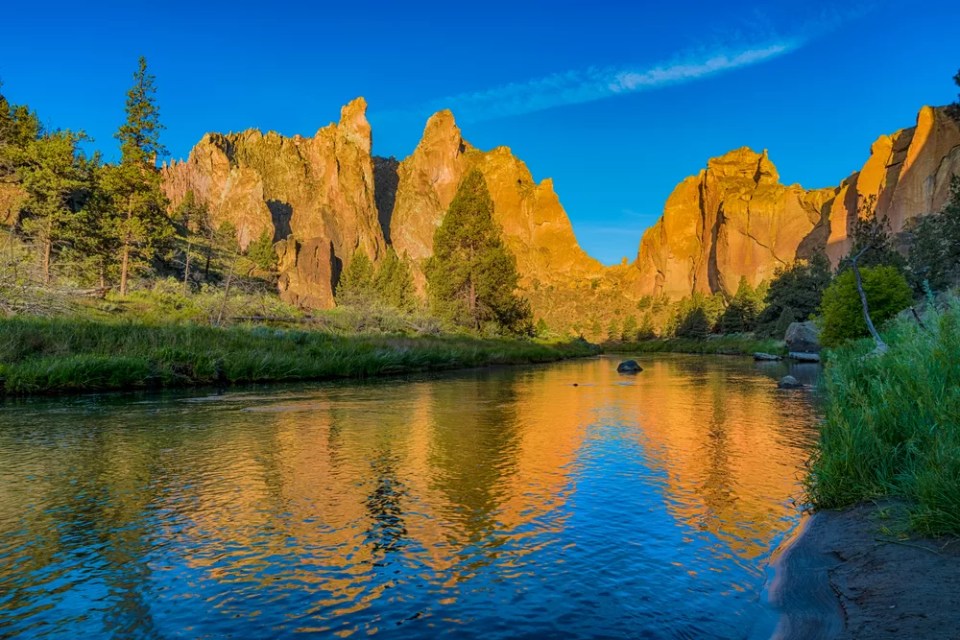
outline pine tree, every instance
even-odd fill
[[[403,311],[413,311],[417,305],[417,299],[412,276],[408,264],[400,258],[392,247],[388,247],[386,254],[381,262],[373,283],[376,292],[380,301],[387,305]]]
[[[748,282],[745,276],[741,276],[736,294],[730,301],[719,320],[719,326],[721,333],[736,333],[753,331],[756,326],[762,299]]]
[[[79,234],[89,232],[80,226],[79,212],[89,194],[91,187],[91,169],[87,162],[78,154],[77,144],[86,137],[81,133],[75,134],[69,131],[59,131],[44,134],[26,144],[20,153],[16,154],[20,183],[27,196],[24,208],[23,230],[40,246],[42,276],[44,285],[49,284],[53,254],[62,244]]]
[[[632,315],[625,317],[622,329],[621,336],[621,340],[624,342],[632,342],[637,339],[638,329],[638,323],[636,317]]]
[[[367,306],[376,301],[376,293],[374,287],[374,281],[375,273],[373,264],[363,250],[358,248],[355,252],[349,264],[340,276],[335,293],[336,304],[352,306]]]
[[[130,273],[139,262],[151,259],[160,245],[172,236],[173,228],[165,214],[167,201],[160,187],[160,175],[156,165],[157,156],[167,153],[158,138],[163,128],[159,121],[159,113],[155,97],[154,76],[148,73],[145,58],[141,57],[134,78],[134,84],[127,94],[126,107],[126,120],[115,135],[121,145],[121,162],[105,171],[104,185],[110,196],[114,215],[106,223],[105,231],[116,238],[120,254],[120,296],[126,295]]]
[[[519,278],[514,258],[502,242],[500,229],[493,217],[493,205],[485,180],[479,171],[473,170],[464,178],[434,238],[434,256],[427,262],[426,271],[431,307],[438,317],[458,325],[479,330],[488,322],[509,333],[532,333],[532,317],[528,301],[515,294]]]
[[[277,255],[274,247],[273,236],[267,228],[261,234],[258,239],[250,243],[247,249],[247,256],[263,271],[272,271],[276,270],[277,264]]]
[[[947,114],[959,123],[960,121],[960,94],[958,94],[958,100],[947,106]],[[953,77],[954,81],[957,86],[960,87],[960,71]]]
[[[619,320],[615,317],[610,320],[607,329],[606,341],[611,342],[619,341],[621,337],[621,332]]]

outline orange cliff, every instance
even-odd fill
[[[342,108],[340,122],[320,129],[313,138],[290,137],[250,130],[237,134],[206,134],[191,152],[188,160],[163,168],[163,186],[174,210],[189,190],[208,207],[215,225],[230,221],[236,228],[240,245],[244,248],[264,232],[272,236],[279,259],[281,296],[289,302],[307,307],[324,308],[333,307],[333,287],[358,248],[375,260],[386,250],[375,203],[371,129],[365,116],[366,102],[360,97]]]
[[[390,223],[392,244],[400,255],[405,255],[411,260],[418,286],[422,291],[424,282],[422,272],[423,262],[432,255],[434,233],[453,199],[460,181],[470,171],[477,168],[484,176],[494,204],[494,216],[503,229],[504,241],[516,257],[522,287],[527,288],[545,283],[558,283],[599,276],[604,269],[600,263],[586,254],[578,244],[568,217],[562,207],[549,179],[536,184],[525,164],[513,156],[509,148],[499,147],[487,152],[480,151],[464,140],[451,112],[446,110],[437,113],[428,120],[421,140],[412,155],[399,164],[396,198]]]
[[[876,202],[876,214],[889,217],[894,232],[904,230],[911,218],[940,210],[948,199],[951,176],[960,172],[960,128],[939,109],[924,106],[914,127],[878,139],[864,167],[836,188],[807,190],[799,185],[783,185],[767,153],[741,148],[710,160],[703,170],[681,182],[667,200],[661,219],[643,234],[634,264],[605,267],[582,250],[550,179],[535,183],[527,166],[503,146],[484,152],[466,142],[450,111],[440,111],[429,119],[415,151],[402,161],[371,156],[372,139],[363,98],[344,106],[339,123],[321,128],[313,138],[286,138],[275,133],[206,134],[186,160],[163,168],[164,188],[175,208],[189,190],[209,206],[214,223],[232,222],[244,247],[265,232],[273,237],[279,259],[281,296],[289,302],[312,308],[334,307],[333,292],[340,274],[358,248],[376,262],[389,244],[410,263],[420,294],[424,292],[423,264],[432,253],[433,236],[465,173],[477,168],[486,178],[506,244],[516,256],[522,292],[529,298],[535,315],[557,330],[577,329],[602,317],[635,315],[637,299],[649,294],[677,298],[696,292],[733,294],[742,277],[754,286],[773,277],[776,269],[824,248],[835,264],[849,248],[850,228],[867,203]]]

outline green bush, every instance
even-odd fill
[[[821,341],[825,347],[835,347],[846,341],[869,335],[855,281],[855,274],[851,268],[838,275],[824,293],[821,305],[822,326]],[[912,299],[911,289],[905,277],[897,268],[890,266],[862,267],[860,271],[871,317],[875,325],[879,325],[911,305]]]

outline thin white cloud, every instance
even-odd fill
[[[578,104],[685,83],[771,60],[796,50],[807,42],[803,37],[695,56],[687,56],[669,63],[658,64],[643,68],[591,68],[562,72],[522,82],[503,85],[489,89],[449,96],[433,102],[428,108],[434,110],[445,108],[452,109],[460,121],[471,122],[524,114],[562,106]]]

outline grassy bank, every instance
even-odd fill
[[[379,335],[345,336],[313,331],[280,330],[262,326],[222,328],[184,324],[148,324],[136,322],[110,322],[65,318],[50,319],[19,317],[0,320],[0,381],[4,395],[39,393],[76,392],[255,382],[357,378],[412,372],[493,365],[545,362],[594,354],[597,348],[582,341],[558,343],[448,336],[398,337]]]
[[[656,339],[630,343],[621,343],[605,345],[606,351],[621,353],[673,353],[735,355],[748,355],[759,352],[781,355],[787,355],[783,341],[757,338],[749,335],[725,335],[705,339],[673,338]]]
[[[864,340],[833,352],[823,376],[828,398],[820,442],[807,483],[811,501],[819,508],[835,508],[884,497],[901,499],[910,506],[913,529],[926,533],[960,533],[960,305],[955,300],[947,309],[925,315],[926,330],[913,320],[897,319],[887,327],[885,338],[890,348],[886,355],[867,357],[874,344]]]

